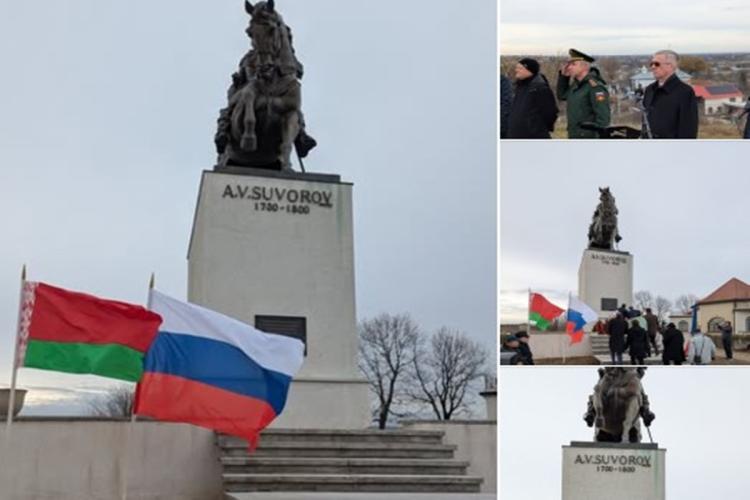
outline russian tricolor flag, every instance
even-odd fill
[[[586,304],[576,297],[569,296],[569,307],[567,313],[566,331],[571,339],[571,345],[583,341],[584,329],[585,324],[598,320],[598,314]]]
[[[196,305],[181,302],[152,289],[151,294],[151,309],[163,318],[159,333],[145,356],[143,377],[136,390],[135,413],[163,421],[189,423],[247,439],[252,449],[256,446],[258,435],[284,408],[291,380],[301,367],[304,357],[304,345],[300,340],[263,332],[232,318]]]

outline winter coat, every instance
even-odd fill
[[[650,337],[656,336],[659,326],[658,317],[652,313],[648,313],[644,315],[647,323],[647,330]]]
[[[527,79],[517,81],[510,113],[508,138],[521,139],[550,138],[550,132],[554,130],[554,125],[558,115],[558,110],[553,93],[546,78],[541,73]]]
[[[606,83],[597,68],[591,68],[590,72],[580,81],[565,76],[561,73],[558,74],[557,89],[557,96],[560,101],[567,101],[566,111],[568,124],[568,135],[570,139],[599,138],[599,132],[582,128],[583,123],[592,123],[600,127],[608,127],[610,123],[610,98]]]
[[[659,138],[678,139],[682,138],[693,139],[697,138],[698,132],[698,100],[692,87],[679,79],[676,75],[671,75],[661,87],[657,81],[649,85],[645,91],[643,103],[653,138]],[[644,123],[642,131],[642,137],[647,137],[647,131]]]
[[[508,138],[509,121],[513,98],[512,89],[512,84],[509,78],[503,75],[501,78],[501,86],[500,121],[501,138]]]
[[[714,358],[716,349],[714,344],[711,338],[701,333],[699,333],[694,335],[689,344],[687,359],[690,364],[710,364]],[[695,363],[694,357],[697,353],[701,358],[700,363]]]
[[[668,362],[672,361],[679,362],[685,362],[684,342],[685,343],[683,332],[673,327],[668,329],[662,334],[663,342],[663,351],[662,358],[664,362]]]
[[[523,364],[528,365],[534,365],[533,356],[532,352],[528,344],[520,341],[518,350],[519,354],[523,357]]]
[[[628,328],[626,320],[620,317],[617,317],[610,320],[607,327],[610,336],[609,341],[609,348],[611,352],[620,353],[624,352],[626,344],[625,336],[626,336]]]
[[[640,325],[635,327],[631,327],[627,333],[626,348],[629,348],[629,352],[630,356],[635,358],[644,359],[650,355],[650,349],[648,335],[646,331]]]
[[[743,137],[745,139],[750,139],[750,106],[746,105],[747,111],[745,112],[746,116],[746,120],[744,132]]]

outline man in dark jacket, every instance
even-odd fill
[[[518,331],[515,335],[519,342],[518,351],[522,357],[522,361],[524,365],[534,365],[533,356],[532,352],[529,345],[529,336],[526,331]]]
[[[677,329],[674,323],[669,323],[662,335],[663,341],[663,351],[662,358],[664,366],[672,364],[678,365],[682,365],[685,359],[685,351],[684,349],[685,341],[683,333]]]
[[[741,118],[744,114],[746,118],[743,139],[750,139],[750,96],[745,105],[745,109],[740,117]]]
[[[500,137],[503,139],[508,137],[510,113],[513,99],[512,88],[512,84],[509,78],[504,75],[501,75],[501,90],[500,113],[500,128],[501,132]]]
[[[607,330],[610,336],[609,341],[609,348],[611,355],[613,364],[623,364],[623,353],[625,349],[625,339],[628,329],[627,322],[619,311],[609,322],[607,326]]]
[[[677,76],[679,56],[669,49],[655,53],[650,63],[651,70],[656,80],[646,88],[643,101],[644,113],[644,124],[642,130],[642,137],[646,138],[687,139],[696,139],[698,134],[698,100],[692,87],[680,80]]]
[[[521,139],[550,138],[550,134],[554,129],[554,125],[558,115],[558,110],[553,93],[545,76],[540,73],[540,65],[536,60],[529,58],[522,58],[515,67],[516,86],[510,113],[508,138]]]
[[[629,348],[629,352],[631,359],[631,363],[634,365],[645,365],[645,358],[650,357],[650,351],[647,332],[639,324],[638,320],[632,320],[630,329],[627,334],[626,348]]]
[[[645,308],[646,314],[644,315],[647,325],[647,329],[649,341],[652,347],[655,354],[659,356],[659,352],[657,342],[657,335],[659,328],[659,321],[657,316],[653,314],[652,310],[649,308]]]
[[[727,321],[723,324],[718,326],[721,333],[721,338],[726,357],[729,361],[733,359],[733,340],[732,336],[733,332],[731,322]]]

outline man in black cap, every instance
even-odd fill
[[[533,58],[522,58],[517,64],[515,68],[516,87],[510,113],[509,130],[508,138],[523,139],[550,138],[550,134],[554,129],[554,124],[557,118],[558,111],[553,93],[545,76],[540,73],[540,63]]]
[[[601,128],[608,127],[610,123],[609,91],[598,69],[590,66],[596,59],[574,49],[569,49],[570,58],[559,72],[557,84],[557,99],[567,101],[568,138],[599,138],[598,131],[581,128],[581,124],[589,123]]]
[[[519,343],[518,351],[522,358],[521,360],[522,364],[527,365],[534,365],[533,354],[529,345],[529,334],[525,331],[520,331],[515,333],[515,337],[518,339]]]
[[[687,139],[696,139],[698,134],[698,100],[692,87],[679,79],[677,75],[679,58],[678,54],[670,50],[662,50],[654,54],[650,63],[650,68],[656,81],[645,88],[643,102],[644,118],[644,125],[642,129],[642,137],[646,138]]]

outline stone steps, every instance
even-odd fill
[[[469,463],[452,460],[394,459],[357,458],[352,459],[340,458],[297,458],[257,457],[221,457],[223,468],[225,473],[266,474],[274,473],[285,474],[298,474],[313,473],[331,475],[351,474],[360,475],[372,475],[376,474],[393,475],[465,475]]]
[[[264,443],[261,436],[261,441],[253,456],[258,457],[270,456],[277,457],[301,457],[386,458],[440,459],[449,459],[453,457],[456,447],[451,445],[411,443],[378,443],[374,442],[360,443],[341,443],[321,441],[317,442],[304,442],[298,443],[292,442]],[[243,443],[238,445],[222,446],[223,456],[247,456],[247,444]]]
[[[443,433],[438,431],[374,430],[343,431],[339,430],[294,430],[272,429],[262,433],[257,449],[250,455],[246,441],[222,435],[217,437],[223,471],[225,492],[270,492],[431,493],[479,493],[482,482],[482,478],[467,476],[468,463],[453,459],[456,446],[443,444]]]
[[[226,492],[273,491],[315,491],[338,492],[371,492],[430,493],[479,493],[482,482],[481,478],[462,476],[397,475],[336,475],[314,474],[223,474]]]
[[[404,430],[352,430],[290,429],[270,429],[264,431],[261,436],[261,444],[284,442],[317,442],[323,440],[330,442],[352,442],[361,443],[365,442],[390,443],[415,443],[442,444],[443,433],[438,431]],[[219,445],[239,443],[246,445],[244,440],[231,436],[219,435]]]

